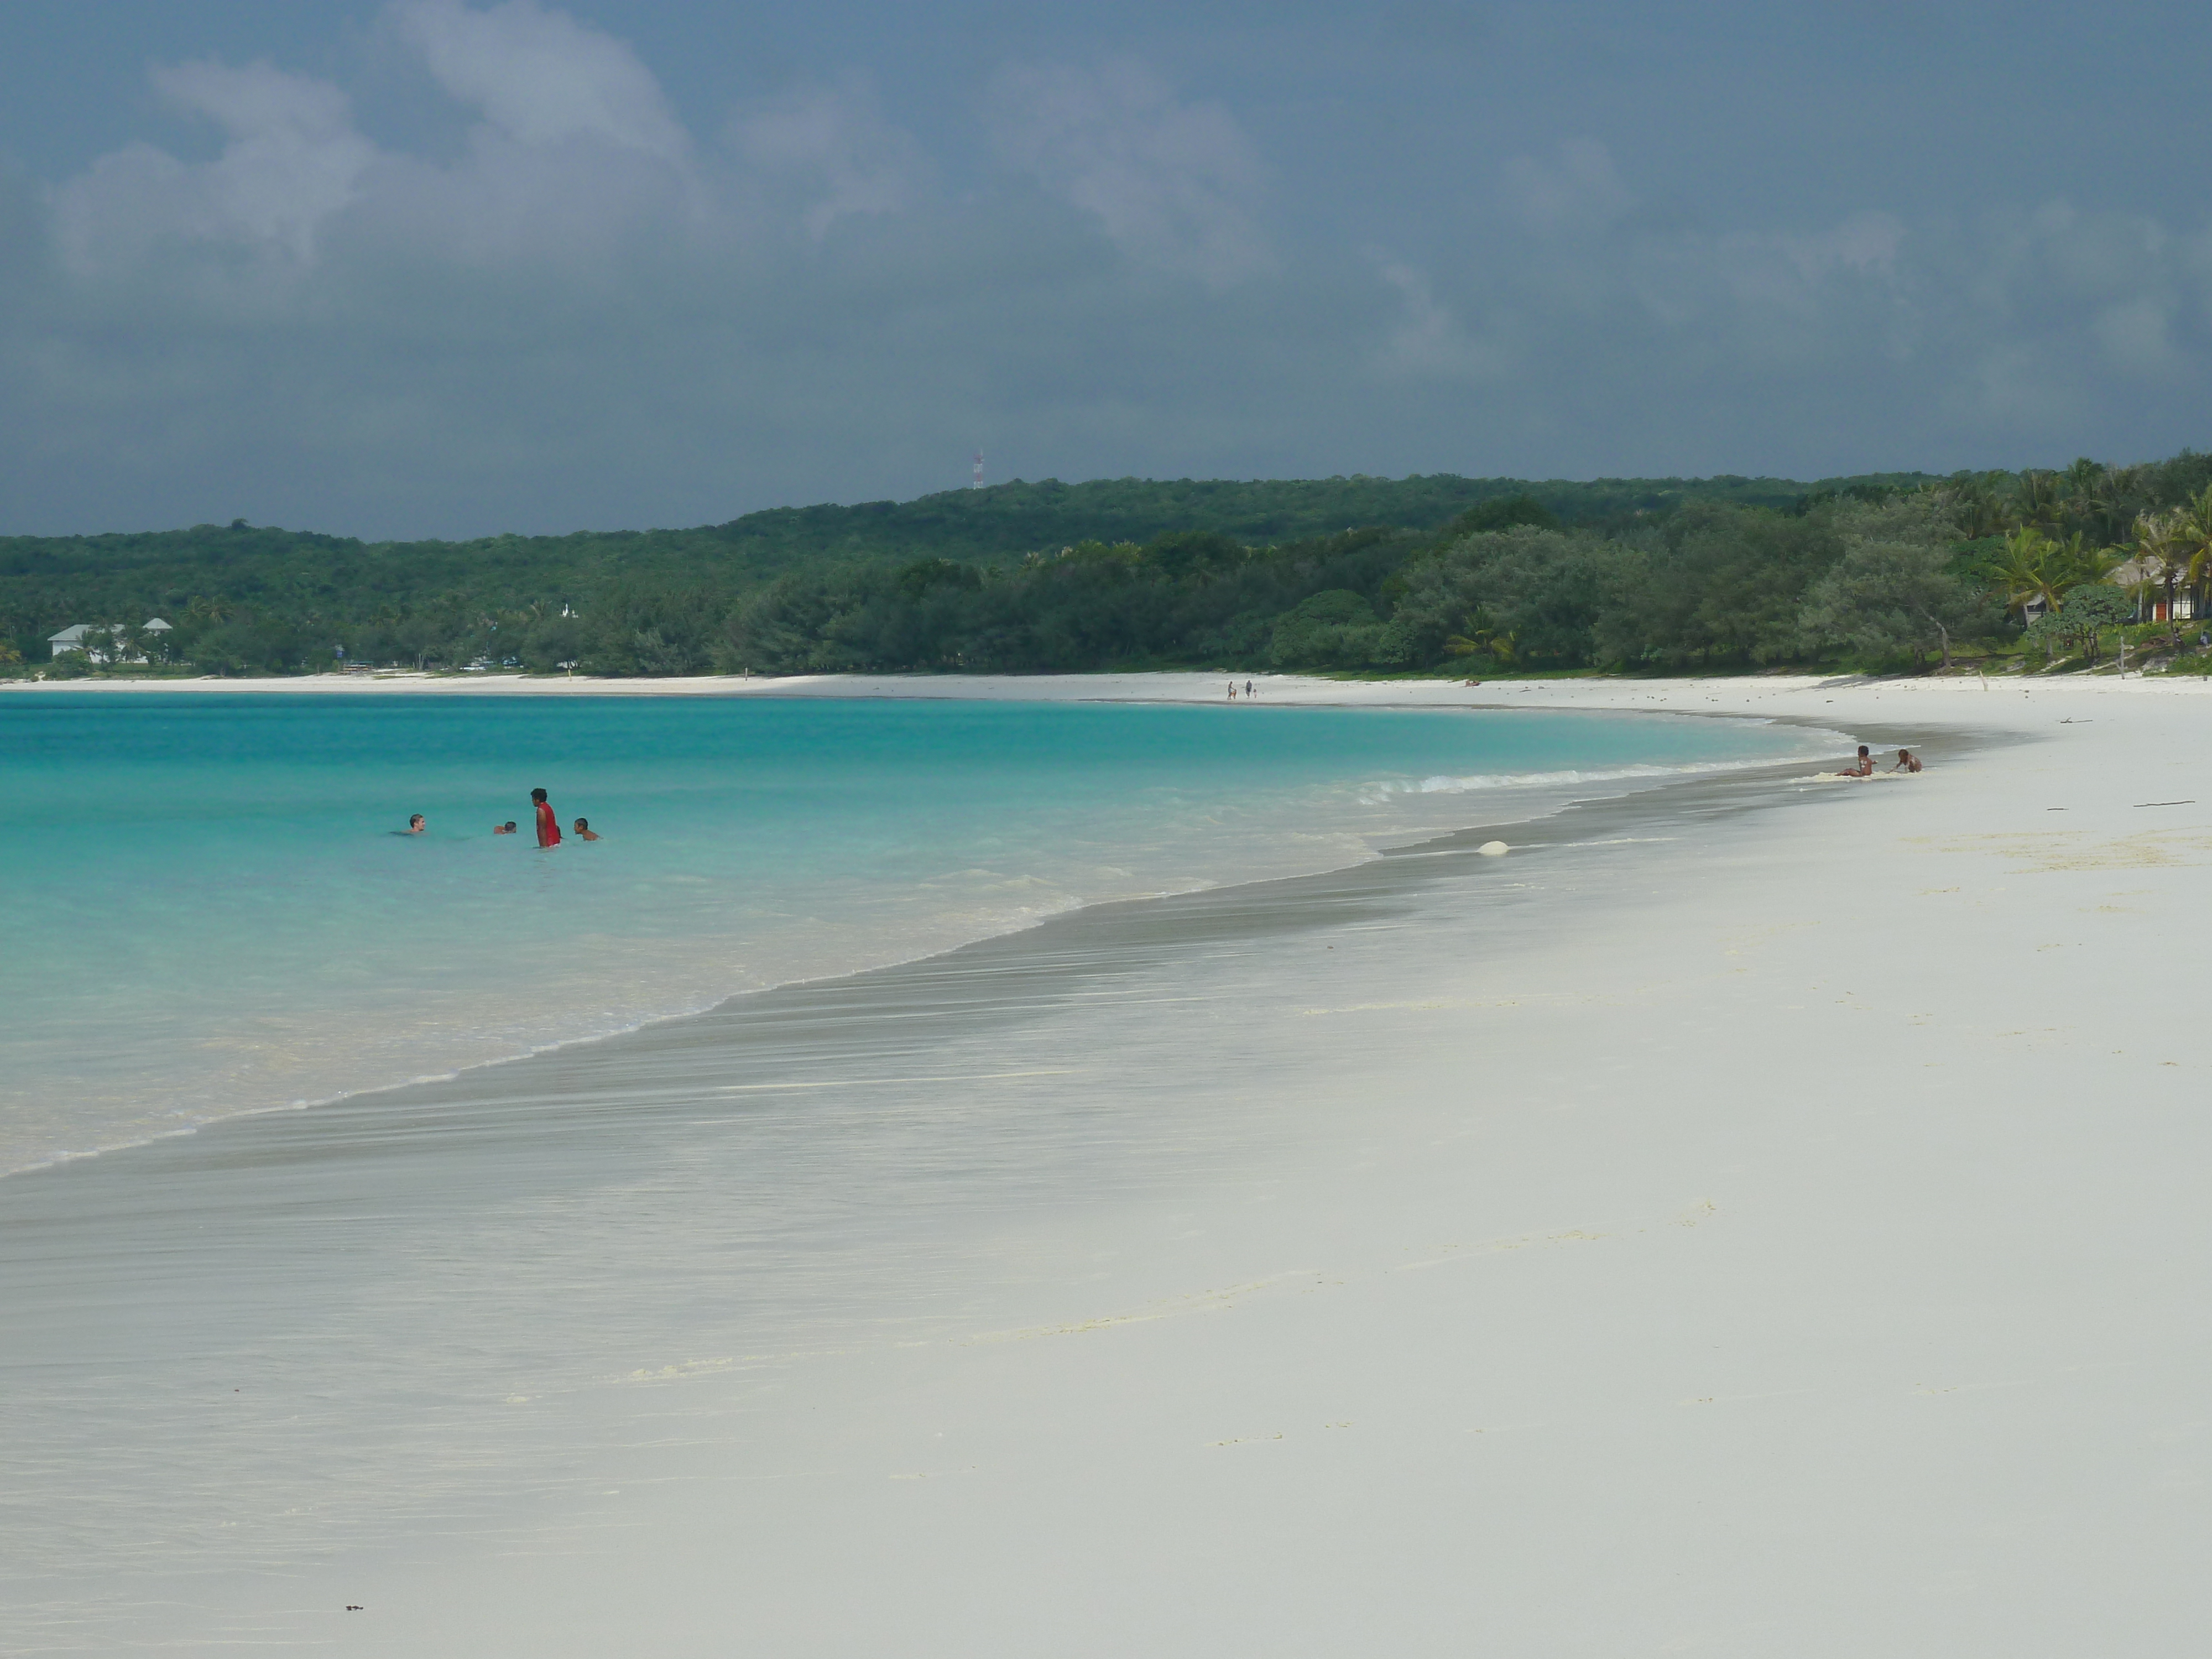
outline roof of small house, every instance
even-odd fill
[[[114,632],[120,631],[122,624],[108,623],[80,623],[72,625],[48,637],[50,644],[78,645],[88,632],[98,630]],[[150,633],[173,631],[173,626],[160,617],[148,620],[141,632]]]

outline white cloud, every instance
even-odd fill
[[[691,144],[651,75],[625,44],[526,0],[474,10],[455,0],[403,0],[387,14],[398,38],[416,52],[443,91],[483,116],[462,157],[450,163],[380,151],[354,127],[348,96],[333,84],[257,63],[240,68],[207,60],[154,68],[152,83],[172,106],[222,126],[228,142],[215,161],[189,163],[146,143],[114,151],[52,192],[58,242],[66,263],[83,274],[129,269],[179,243],[204,256],[187,278],[212,292],[243,281],[264,301],[271,270],[294,277],[313,263],[342,217],[376,258],[407,264],[562,260],[577,271],[647,235],[661,241],[728,229],[734,216],[691,163]]]
[[[1503,175],[1510,200],[1529,224],[1546,234],[1601,228],[1626,211],[1631,199],[1605,144],[1593,138],[1580,137],[1562,143],[1555,158],[1515,157],[1504,163]]]
[[[1401,308],[1392,322],[1377,364],[1387,373],[1419,378],[1465,379],[1493,376],[1502,367],[1502,356],[1494,346],[1474,338],[1450,308],[1439,301],[1425,272],[1402,262],[1384,258],[1379,264],[1379,275],[1398,295]]]
[[[1059,65],[1017,67],[1000,76],[994,95],[994,132],[1001,161],[1095,217],[1124,253],[1142,263],[1193,274],[1218,289],[1273,269],[1274,258],[1255,216],[1264,177],[1256,149],[1229,112],[1217,103],[1178,101],[1169,86],[1140,64],[1121,59],[1094,70]]]
[[[306,263],[314,258],[317,233],[325,221],[356,199],[377,155],[374,146],[353,129],[347,96],[328,82],[287,73],[263,62],[234,68],[210,60],[155,68],[151,77],[157,91],[177,109],[215,121],[229,137],[219,158],[191,167],[149,145],[134,144],[101,159],[86,173],[58,188],[54,196],[61,246],[70,264],[87,274],[138,258],[165,238],[228,243]]]
[[[1863,274],[1889,276],[1894,273],[1898,255],[1905,238],[1905,227],[1899,220],[1886,213],[1867,211],[1854,214],[1832,228],[1808,235],[1784,235],[1777,243],[1807,282],[1814,282],[1832,271],[1844,268]]]
[[[432,76],[454,99],[478,108],[496,129],[523,145],[550,145],[576,138],[592,139],[678,163],[687,156],[690,143],[653,76],[626,44],[529,0],[510,0],[478,12],[456,0],[404,0],[392,11],[401,36],[421,52]]]
[[[841,216],[897,211],[915,199],[930,173],[926,160],[910,136],[885,121],[866,83],[853,79],[840,87],[796,89],[741,112],[730,123],[731,147],[767,181],[791,183],[805,198],[799,215],[807,234],[818,240]]]

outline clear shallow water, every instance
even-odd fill
[[[707,1006],[734,993],[906,959],[1088,902],[1336,866],[1389,842],[1716,768],[1768,763],[1810,753],[1804,732],[1747,723],[1548,714],[793,699],[468,699],[195,695],[142,699],[49,695],[0,702],[0,891],[9,933],[0,962],[0,1171],[142,1140],[218,1118],[432,1076]],[[530,787],[546,786],[564,825],[585,814],[606,839],[541,853],[528,833]],[[428,814],[428,836],[394,835],[411,811]],[[494,837],[491,824],[513,817],[526,833]]]

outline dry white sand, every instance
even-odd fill
[[[901,1212],[758,1352],[636,1337],[635,1375],[532,1409],[571,1457],[490,1522],[428,1503],[408,1528],[332,1532],[319,1559],[223,1569],[147,1604],[130,1638],[208,1650],[434,1655],[1989,1655],[2177,1654],[2212,1643],[2204,1572],[2212,1251],[2199,896],[2212,856],[2211,705],[2202,687],[2154,682],[1832,684],[1759,679],[1421,686],[1270,680],[1261,699],[1650,709],[1803,718],[1925,751],[1929,769],[1890,787],[1816,783],[1743,814],[1680,813],[1589,846],[1519,850],[1403,905],[1172,957],[1007,1031],[927,1055],[881,1127],[927,1096],[964,1103],[963,1152],[904,1185],[851,1152],[853,1178]],[[659,1176],[633,1190],[635,1236],[599,1233],[611,1280],[643,1287],[712,1254],[714,1196]],[[846,693],[1218,696],[1219,676],[842,684]],[[415,1316],[481,1321],[530,1296],[527,1253],[442,1273]],[[562,1260],[544,1293],[587,1316],[592,1262]],[[64,1651],[70,1624],[46,1586],[39,1638]],[[549,1260],[574,1215],[542,1218]]]

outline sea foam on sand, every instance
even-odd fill
[[[409,1654],[2053,1654],[2189,1652],[2212,1638],[2203,1577],[2209,1233],[2197,892],[2212,852],[2204,692],[2160,684],[1747,681],[1452,686],[1270,683],[1264,697],[1754,713],[1840,726],[1929,762],[1897,788],[1714,782],[1574,820],[1503,859],[1387,859],[1337,876],[1096,913],[776,1008],[690,1047],[636,1037],[505,1068],[531,1091],[465,1103],[431,1093],[209,1133],[191,1180],[230,1179],[240,1206],[203,1244],[139,1190],[122,1265],[42,1259],[42,1223],[17,1228],[15,1274],[42,1305],[82,1295],[82,1441],[29,1449],[43,1492],[132,1492],[137,1502],[52,1501],[62,1528],[0,1615],[22,1647]],[[101,1437],[110,1400],[163,1388],[216,1455]],[[1018,683],[1022,695],[1211,696],[1209,678]],[[165,1502],[197,1492],[206,1533],[157,1524]],[[56,1174],[100,1203],[99,1161]],[[189,1315],[163,1288],[199,1275]]]

